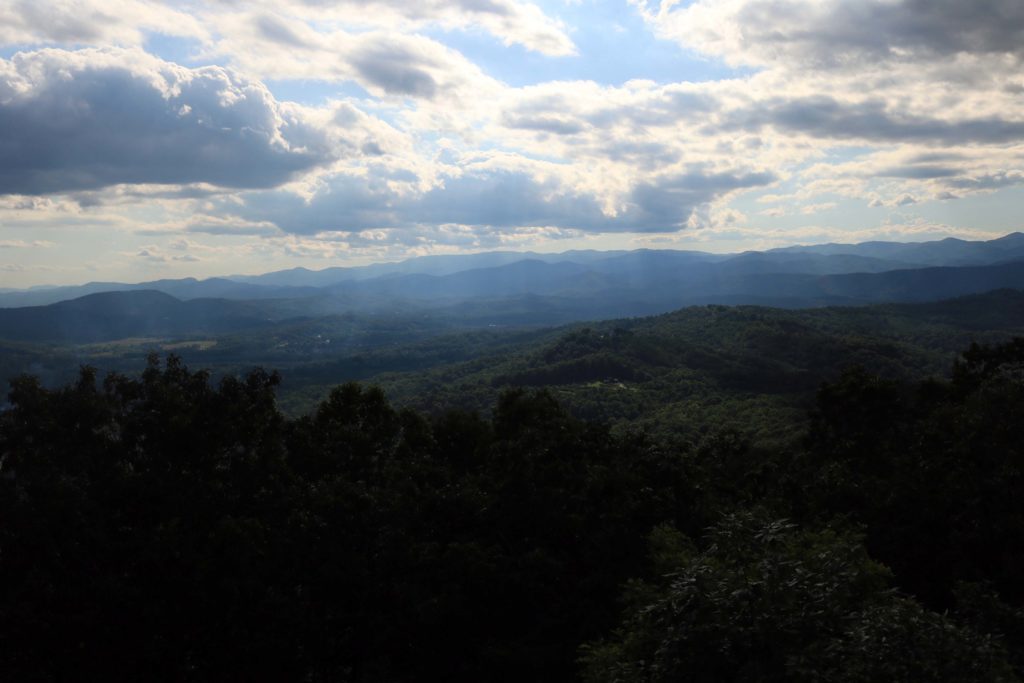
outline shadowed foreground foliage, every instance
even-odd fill
[[[694,443],[668,442],[571,418],[547,392],[503,392],[489,418],[457,411],[431,417],[392,408],[378,389],[341,385],[309,417],[286,419],[274,404],[278,376],[259,371],[211,385],[208,375],[153,357],[139,379],[83,371],[77,383],[52,391],[26,376],[11,383],[10,409],[0,414],[0,670],[7,679],[410,681],[720,681],[1018,680],[1024,661],[1021,577],[1024,507],[1024,343],[968,350],[949,382],[895,383],[854,371],[821,390],[803,447],[789,452],[755,451],[734,434],[713,432]]]

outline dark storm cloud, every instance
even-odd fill
[[[95,189],[122,183],[145,184],[207,183],[228,188],[266,188],[285,182],[297,174],[330,160],[331,155],[324,135],[281,107],[265,88],[220,68],[183,69],[132,53],[118,54],[96,51],[67,52],[50,50],[16,56],[11,63],[22,87],[10,89],[0,104],[0,194],[41,194]]]

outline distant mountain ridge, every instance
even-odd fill
[[[667,279],[692,282],[702,278],[740,277],[762,274],[836,275],[854,273],[875,273],[924,267],[981,266],[1024,260],[1024,233],[1015,233],[990,241],[943,240],[917,243],[876,242],[798,246],[730,254],[669,250],[603,251],[582,250],[551,254],[532,252],[488,252],[476,254],[423,256],[399,262],[350,267],[334,267],[317,271],[299,268],[256,275],[237,275],[199,280],[191,278],[134,283],[96,282],[75,286],[0,291],[0,308],[44,305],[104,291],[157,290],[180,299],[217,298],[240,300],[263,299],[295,299],[357,291],[372,297],[416,290],[416,283],[434,283],[429,277],[442,278],[472,271],[502,269],[524,262],[561,264],[565,277],[582,273],[580,266],[593,273],[592,280],[607,281],[607,285],[634,287]],[[499,294],[508,296],[524,288],[507,277],[513,270],[493,270],[495,277],[504,277],[509,289]],[[526,291],[543,295],[554,292],[536,285]],[[479,299],[480,292],[461,292],[465,299]],[[474,276],[464,276],[466,283],[472,283]],[[488,283],[487,292],[498,294]],[[451,295],[449,286],[444,295]]]
[[[632,279],[614,271],[601,273],[582,265],[528,260],[493,268],[478,269],[440,276],[418,274],[342,283],[321,296],[293,299],[234,300],[218,298],[181,300],[156,289],[103,292],[44,306],[0,309],[0,340],[81,344],[137,337],[177,338],[218,335],[269,328],[288,320],[313,320],[358,309],[363,316],[405,317],[463,329],[496,326],[536,327],[577,321],[653,315],[693,305],[716,304],[749,304],[787,308],[910,302],[919,303],[1003,289],[1024,290],[1024,262],[982,266],[921,268],[868,273],[829,274],[777,273],[730,274],[715,263],[676,272],[634,272]]]
[[[954,238],[918,243],[906,243],[875,241],[856,244],[830,244],[788,247],[770,250],[765,253],[812,253],[826,255],[843,254],[890,260],[900,260],[910,264],[922,266],[952,266],[985,265],[1011,261],[1024,260],[1024,233],[1015,232],[996,239],[985,241],[970,241]]]
[[[343,314],[428,319],[452,327],[532,326],[663,313],[695,304],[749,304],[788,308],[897,302],[924,302],[1006,288],[1024,290],[1024,234],[1016,233],[996,240],[978,243],[952,239],[914,244],[871,242],[858,245],[823,245],[724,255],[692,251],[642,250],[624,252],[573,251],[556,254],[502,252],[468,255],[423,257],[399,263],[309,271],[299,269],[237,279],[226,278],[163,280],[137,284],[111,283],[0,293],[0,339],[81,343],[141,336],[176,338],[197,334],[220,334],[256,328],[287,319],[308,319]]]

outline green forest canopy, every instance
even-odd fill
[[[735,432],[714,430],[688,442],[573,418],[548,391],[503,390],[488,417],[466,410],[425,414],[391,407],[380,389],[340,385],[308,416],[288,419],[276,407],[277,374],[258,371],[212,384],[209,375],[154,356],[138,379],[83,370],[76,383],[50,390],[29,376],[14,381],[0,428],[0,664],[10,680],[108,679],[235,680],[665,681],[898,680],[1018,681],[1024,671],[1024,586],[1022,582],[1024,341],[967,349],[947,380],[893,380],[853,369],[819,391],[794,447],[755,450]]]

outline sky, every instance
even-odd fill
[[[1018,0],[400,0],[0,0],[0,287],[260,273],[298,266],[315,269],[445,253],[515,250],[674,248],[730,252],[806,243],[995,237],[1024,228],[1024,3]]]

